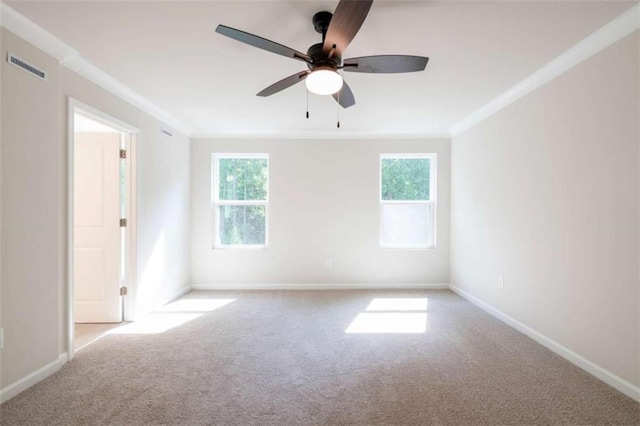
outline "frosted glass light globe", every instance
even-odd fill
[[[320,95],[331,95],[337,92],[342,88],[343,80],[340,74],[331,69],[318,69],[310,73],[306,80],[306,87],[311,92]]]

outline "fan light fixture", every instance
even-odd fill
[[[306,86],[309,91],[315,94],[322,95],[331,95],[338,92],[343,87],[343,80],[341,75],[331,68],[320,68],[311,72],[306,79]]]
[[[428,61],[427,57],[407,55],[377,55],[343,59],[344,52],[360,29],[368,14],[374,0],[340,0],[334,12],[320,11],[313,15],[312,21],[313,27],[317,33],[322,35],[321,41],[310,46],[305,53],[253,34],[223,25],[217,25],[216,32],[239,42],[304,63],[304,69],[274,83],[256,94],[261,97],[268,97],[300,83],[305,79],[308,92],[321,95],[334,95],[334,100],[344,109],[355,105],[355,98],[347,82],[342,80],[342,72],[370,73],[375,74],[391,74],[424,71]],[[263,65],[258,57],[257,65]],[[339,75],[338,70],[342,70]]]

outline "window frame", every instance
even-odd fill
[[[213,153],[211,159],[212,163],[211,168],[211,183],[212,187],[211,196],[211,203],[213,220],[212,241],[212,249],[261,249],[268,248],[269,242],[269,214],[270,178],[269,153]],[[219,200],[219,159],[267,159],[267,181],[266,196],[265,200]],[[220,223],[218,211],[219,206],[223,205],[236,206],[265,206],[265,240],[264,244],[222,244],[220,238],[219,229]]]
[[[437,243],[437,234],[436,230],[437,218],[437,153],[382,153],[379,158],[379,183],[378,188],[379,210],[379,247],[385,249],[418,250],[432,250],[436,249]],[[382,193],[382,163],[384,159],[430,159],[429,175],[429,200],[383,200]],[[422,204],[431,206],[431,219],[429,225],[431,238],[428,244],[387,244],[383,243],[383,222],[382,209],[385,204],[392,205]]]

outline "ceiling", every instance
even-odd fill
[[[343,74],[355,94],[356,106],[340,110],[332,97],[309,95],[310,120],[305,118],[307,93],[303,83],[267,98],[255,97],[256,93],[278,80],[305,68],[303,63],[245,45],[215,33],[217,24],[224,24],[261,36],[302,51],[321,40],[311,24],[313,13],[322,10],[333,11],[338,1],[294,1],[162,1],[121,2],[105,1],[57,2],[6,1],[8,5],[74,48],[87,60],[193,128],[196,132],[214,135],[271,134],[319,134],[327,132],[352,132],[362,134],[424,134],[445,132],[463,119],[632,6],[636,2],[502,1],[375,1],[367,19],[357,36],[345,52],[344,58],[389,53],[429,56],[430,60],[425,72],[391,75]],[[339,113],[341,128],[335,129]]]

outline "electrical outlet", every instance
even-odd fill
[[[505,283],[504,282],[504,277],[498,277],[498,287],[500,290],[504,290]]]
[[[332,259],[327,259],[326,262],[326,267],[328,268],[332,268],[333,264]]]

